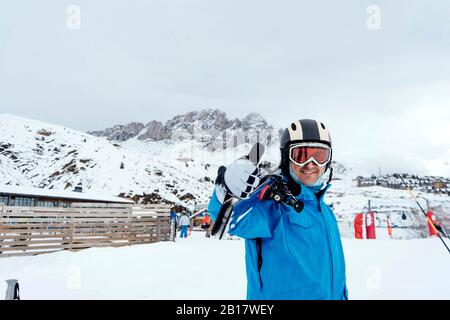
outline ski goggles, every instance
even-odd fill
[[[327,165],[331,158],[331,148],[324,144],[320,143],[301,143],[290,146],[289,151],[289,159],[295,164],[299,166],[304,166],[313,161],[317,166],[322,167]]]

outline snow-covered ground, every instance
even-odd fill
[[[94,248],[76,252],[61,252],[30,257],[4,258],[0,259],[0,294],[6,290],[6,279],[19,279],[22,299],[245,299],[246,287],[243,240],[220,240],[204,237],[204,232],[193,232],[190,238],[152,244],[118,248]],[[343,239],[346,258],[349,295],[351,299],[450,299],[450,256],[438,239],[402,240],[359,240]]]

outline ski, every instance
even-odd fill
[[[211,234],[212,236],[219,235],[219,239],[221,240],[226,230],[235,205],[239,200],[237,198],[233,197],[229,197],[224,203],[221,208],[217,217],[216,222],[213,226],[213,228]]]

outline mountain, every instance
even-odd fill
[[[125,141],[136,136],[140,134],[145,127],[142,123],[133,122],[126,125],[116,125],[111,128],[99,131],[93,131],[88,133],[98,137],[106,137],[111,140],[121,141]]]
[[[104,137],[110,140],[122,142],[135,138],[146,141],[174,141],[178,140],[180,136],[186,136],[200,141],[202,136],[217,136],[227,130],[247,132],[251,130],[272,131],[273,129],[261,115],[254,113],[250,113],[242,119],[228,119],[225,113],[216,109],[206,109],[201,111],[193,111],[182,115],[178,115],[169,120],[164,124],[159,121],[153,120],[146,124],[133,122],[126,125],[118,125],[102,130],[87,132],[90,134],[99,137]]]

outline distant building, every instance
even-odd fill
[[[192,223],[193,223],[193,227],[200,227],[204,218],[205,214],[209,214],[207,210],[199,214],[198,214],[191,219]],[[199,204],[196,204],[194,208],[194,214],[203,210],[207,209],[208,205],[208,203],[203,203]]]
[[[399,189],[403,190],[407,188],[411,189],[418,188],[422,191],[429,193],[441,194],[445,194],[450,195],[450,191],[449,189],[450,183],[450,179],[441,177],[431,176],[420,177],[416,175],[401,174],[402,177],[406,186],[396,178],[391,175],[382,176],[378,177],[370,176],[372,177],[366,177],[358,176],[356,179],[357,183],[357,187],[381,186],[382,187],[394,189]]]
[[[447,188],[447,186],[443,181],[437,180],[432,183],[432,188],[436,190],[437,189],[443,189]]]
[[[119,197],[92,193],[84,193],[79,189],[76,191],[61,191],[49,189],[34,188],[13,186],[0,186],[0,203],[10,206],[62,207],[71,207],[72,203],[78,203],[82,202],[89,203],[116,204],[132,204],[135,203],[131,200]]]

